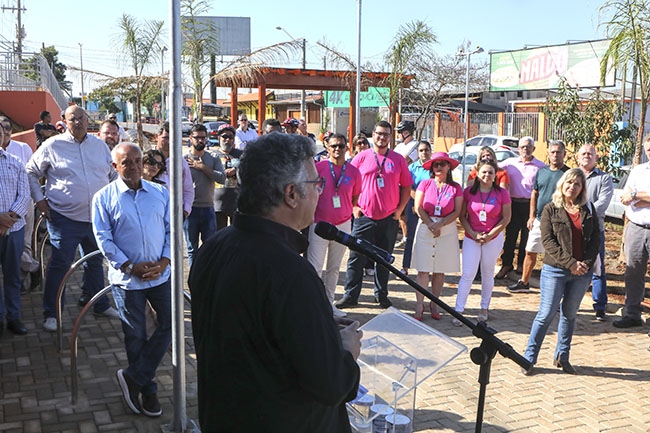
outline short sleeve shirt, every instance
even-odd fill
[[[566,165],[558,170],[551,170],[550,167],[544,167],[540,168],[536,175],[533,189],[538,192],[536,207],[536,219],[541,221],[541,217],[544,206],[548,203],[552,201],[552,197],[558,181],[561,177],[569,168]]]
[[[479,189],[475,194],[471,194],[471,187],[467,187],[464,192],[464,199],[466,204],[468,220],[473,230],[477,232],[488,232],[502,219],[502,209],[503,205],[511,203],[510,197],[507,191],[502,188],[498,191],[492,190],[488,193],[482,193]],[[484,208],[488,216],[485,222],[480,222],[479,213]]]
[[[422,208],[426,211],[429,216],[444,217],[454,212],[455,208],[455,197],[463,197],[463,191],[461,186],[456,183],[446,184],[441,188],[439,188],[434,179],[426,179],[420,183],[417,190],[423,192],[423,197]],[[440,215],[435,215],[435,210],[436,206],[441,206],[441,210]]]
[[[520,157],[511,157],[500,163],[501,168],[507,170],[510,181],[510,195],[514,198],[530,199],[533,189],[536,174],[539,169],[546,166],[543,162],[534,157],[531,161],[523,162]]]
[[[365,215],[372,219],[383,219],[394,213],[400,201],[400,187],[411,187],[413,181],[404,157],[389,149],[385,155],[376,154],[376,160],[374,149],[368,149],[358,154],[350,163],[359,169],[362,181],[362,190],[359,200],[359,206]],[[381,175],[383,188],[378,180]]]
[[[413,189],[417,189],[420,183],[421,182],[426,179],[430,179],[431,177],[430,171],[423,168],[421,160],[417,160],[409,165],[409,169],[413,182]]]
[[[336,225],[341,224],[351,219],[353,206],[352,205],[352,198],[361,194],[361,176],[358,169],[349,163],[345,163],[345,171],[342,179],[343,166],[338,166],[331,164],[335,175],[333,178],[330,168],[330,160],[317,162],[316,167],[318,174],[326,179],[325,187],[319,198],[315,213],[315,222],[324,221]],[[335,187],[341,180],[338,189]]]
[[[639,191],[650,193],[650,163],[645,163],[636,166],[631,171],[624,190]],[[639,208],[635,206],[636,201],[634,201],[629,205],[625,207],[625,214],[629,220],[637,224],[646,225],[650,225],[650,208]]]

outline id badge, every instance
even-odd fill
[[[335,195],[335,196],[332,197],[333,205],[334,208],[337,209],[341,207],[341,201],[340,196]]]
[[[486,222],[487,220],[487,212],[485,210],[481,210],[480,212],[479,210],[479,221],[482,222]]]
[[[434,208],[434,216],[441,216],[441,212],[442,208],[440,205],[435,205]]]
[[[379,176],[377,178],[377,183],[379,188],[383,188],[384,186],[384,181],[383,177]]]

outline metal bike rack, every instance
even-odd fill
[[[47,263],[45,263],[45,246],[49,238],[49,232],[46,232],[44,236],[41,244],[39,249],[39,253],[41,270],[41,279],[40,286],[41,290],[44,290],[45,279],[46,273]]]
[[[36,221],[32,235],[32,257],[37,260],[38,240],[38,232],[40,228],[41,222],[45,219],[43,215],[40,215],[38,219]]]
[[[87,254],[72,264],[70,268],[65,275],[60,284],[57,291],[56,304],[57,335],[58,345],[58,350],[60,353],[63,349],[62,315],[62,309],[61,302],[65,286],[69,278],[78,267],[91,258],[101,254],[101,250],[96,250],[88,254]]]

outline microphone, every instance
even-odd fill
[[[339,230],[334,225],[320,220],[315,227],[315,233],[322,238],[328,240],[332,240],[346,246],[352,250],[373,258],[376,256],[390,264],[394,262],[395,258],[391,254],[367,241],[352,236],[344,232]]]

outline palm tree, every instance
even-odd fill
[[[141,22],[135,18],[127,14],[123,14],[119,22],[119,27],[122,32],[118,35],[119,41],[119,48],[124,56],[130,64],[134,72],[136,104],[135,105],[135,114],[137,121],[138,142],[142,147],[143,139],[143,133],[141,117],[141,102],[144,89],[143,83],[145,79],[144,72],[157,58],[156,56],[162,47],[161,39],[163,31],[164,22],[154,20]]]
[[[641,97],[640,120],[637,132],[633,163],[635,165],[641,163],[642,145],[648,101],[650,97],[650,8],[647,0],[607,0],[600,8],[600,16],[606,19],[599,24],[605,27],[607,37],[613,39],[601,62],[601,77],[603,81],[610,67],[626,68],[629,63],[633,64],[636,69],[639,83]]]

